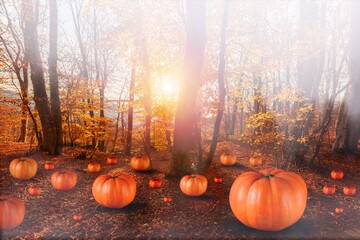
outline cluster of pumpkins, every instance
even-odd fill
[[[323,188],[323,193],[327,195],[333,195],[336,191],[336,186],[331,184],[326,184]],[[344,172],[341,170],[332,170],[330,174],[331,178],[335,180],[339,180],[343,179],[344,176]],[[343,190],[344,195],[349,196],[350,196],[354,195],[356,191],[356,187],[354,186],[345,186],[344,185]],[[339,207],[337,208],[335,208],[335,212],[341,214],[339,213],[343,213],[343,208]]]
[[[231,187],[229,195],[229,201],[231,209],[237,219],[247,226],[260,230],[275,231],[281,230],[297,222],[303,214],[306,206],[307,196],[307,188],[303,178],[295,173],[278,169],[268,169],[258,172],[245,172],[236,178]],[[121,173],[99,175],[94,181],[92,187],[92,193],[96,201],[101,205],[110,208],[121,208],[126,206],[134,200],[136,192],[136,182],[132,176]],[[0,229],[11,229],[19,225],[22,221],[24,217],[25,208],[23,203],[20,198],[14,197],[0,197],[0,211],[3,212],[3,217],[0,222]],[[207,189],[208,182],[206,177],[199,174],[190,174],[182,177],[180,181],[180,188],[183,193],[190,196],[199,196],[205,193]],[[36,175],[37,164],[35,160],[27,158],[14,159],[10,166],[10,171],[13,176],[18,178],[27,179]],[[55,189],[62,190],[70,190],[76,185],[77,177],[76,173],[71,170],[55,171],[51,177],[51,183]],[[145,155],[141,155],[132,157],[130,164],[135,170],[145,170],[149,169],[151,165],[150,158]],[[150,188],[157,188],[162,186],[162,179],[154,178],[149,181]],[[221,156],[220,160],[222,164],[234,161],[234,155],[230,154]],[[88,171],[95,172],[100,171],[100,165],[91,162],[88,166]],[[107,158],[107,164],[116,164],[117,158]],[[171,197],[164,197],[164,202],[171,202]],[[223,178],[217,177],[213,182],[221,182]],[[81,219],[81,216],[74,215],[75,220]],[[256,158],[254,162],[260,162]]]

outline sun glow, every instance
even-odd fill
[[[157,79],[156,83],[155,87],[156,86],[155,92],[157,92],[164,97],[168,97],[172,98],[177,96],[178,88],[177,83],[172,77],[165,75],[166,76],[161,76]]]
[[[169,82],[163,82],[162,87],[162,91],[167,94],[171,94],[175,92],[173,83]]]

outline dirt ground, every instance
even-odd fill
[[[179,178],[164,178],[169,169],[170,154],[166,152],[151,152],[153,170],[146,172],[138,172],[131,169],[129,156],[117,155],[119,162],[114,165],[106,165],[106,158],[112,154],[96,153],[92,160],[82,160],[73,158],[80,150],[66,148],[62,157],[56,157],[40,152],[30,156],[38,162],[38,171],[35,177],[29,180],[17,180],[10,175],[8,168],[12,159],[25,155],[28,148],[26,144],[10,143],[0,145],[0,195],[16,195],[24,201],[26,208],[25,218],[21,225],[11,231],[0,231],[0,239],[32,239],[36,238],[57,239],[132,239],[136,238],[147,239],[335,239],[360,239],[360,156],[350,156],[323,154],[321,158],[323,168],[311,169],[303,166],[292,170],[303,176],[308,188],[308,200],[304,215],[295,225],[278,232],[267,232],[248,228],[236,219],[232,213],[228,201],[230,187],[237,176],[247,171],[255,171],[272,166],[271,157],[266,158],[262,166],[251,167],[248,160],[252,153],[249,149],[236,145],[231,145],[231,150],[235,151],[238,157],[238,162],[235,166],[225,167],[220,164],[219,158],[222,148],[220,144],[214,160],[206,176],[209,183],[206,193],[200,197],[190,197],[183,195],[179,187]],[[134,201],[127,207],[120,209],[110,209],[100,206],[93,198],[91,191],[92,184],[97,175],[118,171],[132,175],[137,183],[137,191]],[[78,183],[73,190],[66,192],[54,190],[50,182],[50,177],[56,170],[69,168],[75,170],[78,176]],[[163,177],[163,187],[153,190],[147,185],[151,177]],[[337,188],[336,194],[328,197],[322,193],[322,187],[326,184],[334,184]],[[102,169],[97,173],[86,172],[86,167],[90,161],[100,162]],[[342,180],[334,180],[329,177],[332,169],[342,169],[346,173]],[[345,196],[342,192],[342,188],[347,185],[357,186],[358,192],[353,196]],[[39,185],[42,189],[41,196],[30,196],[26,189],[31,185]],[[49,171],[44,169],[45,161],[53,161],[56,169]],[[223,183],[215,183],[212,179],[216,176],[223,177]],[[164,203],[163,196],[172,196],[172,203]],[[338,215],[334,211],[336,207],[344,207],[344,212]],[[78,221],[73,220],[73,214],[80,214],[82,219]]]

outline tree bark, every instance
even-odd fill
[[[349,153],[358,153],[357,144],[358,140],[360,137],[360,93],[360,48],[359,44],[360,40],[360,18],[359,14],[360,8],[360,1],[351,1],[351,16],[350,37],[349,44],[350,48],[349,53],[349,66],[350,78],[352,83],[349,88],[348,100],[345,107],[347,111],[348,116],[346,126],[345,147],[345,151]]]
[[[182,80],[180,84],[178,103],[175,116],[174,137],[174,144],[170,166],[170,171],[169,175],[176,176],[181,176],[192,171],[192,163],[196,157],[197,145],[196,110],[196,100],[199,87],[201,69],[203,61],[206,38],[205,11],[206,1],[197,1],[189,0],[186,2],[187,22],[186,28],[187,34],[186,49],[183,70]]]
[[[54,148],[52,154],[61,155],[62,153],[63,142],[62,139],[62,123],[61,106],[59,92],[59,88],[57,68],[57,63],[58,53],[57,49],[58,29],[58,15],[57,0],[49,0],[50,14],[50,33],[49,40],[49,60],[48,58],[49,66],[49,72],[50,90],[51,108],[53,119],[54,119],[55,133],[56,134],[55,139]]]
[[[28,54],[31,71],[31,80],[33,85],[34,93],[34,100],[39,113],[40,120],[42,126],[43,140],[40,144],[40,150],[45,151],[53,152],[54,142],[54,135],[55,137],[53,119],[51,112],[48,97],[46,91],[44,73],[40,53],[39,47],[37,27],[38,21],[38,13],[39,1],[37,0],[35,2],[35,6],[33,0],[22,0],[22,9],[24,16],[25,27],[24,30],[24,36],[25,48]]]
[[[224,0],[224,9],[222,22],[221,26],[220,41],[219,64],[218,76],[219,96],[219,100],[216,119],[214,124],[214,128],[213,135],[210,147],[210,150],[207,157],[205,161],[199,161],[197,168],[199,172],[204,172],[209,168],[215,153],[219,136],[222,117],[224,112],[225,106],[225,98],[226,94],[225,85],[225,62],[226,40],[226,31],[228,14],[228,10],[229,0]]]
[[[128,128],[126,136],[125,150],[125,154],[129,155],[131,154],[132,140],[133,120],[133,107],[134,97],[135,77],[135,68],[133,67],[131,71],[131,77],[129,91],[129,99],[128,118]]]

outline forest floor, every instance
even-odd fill
[[[251,167],[248,161],[252,150],[234,144],[220,143],[214,160],[206,176],[209,182],[207,192],[201,197],[190,197],[183,195],[179,187],[179,178],[164,178],[162,188],[150,189],[148,182],[152,177],[164,177],[169,170],[170,154],[166,152],[151,152],[153,170],[146,172],[137,172],[131,169],[129,156],[117,155],[119,162],[114,165],[106,165],[106,159],[110,154],[96,152],[92,160],[75,159],[74,156],[79,153],[79,149],[66,148],[62,157],[55,157],[39,151],[30,157],[38,161],[38,172],[31,180],[17,180],[10,175],[8,168],[12,159],[25,156],[29,146],[21,143],[0,144],[0,195],[16,195],[24,201],[26,208],[25,217],[21,225],[12,230],[0,232],[0,239],[32,239],[36,238],[63,239],[107,239],[111,238],[132,239],[136,238],[157,239],[310,239],[360,239],[360,191],[353,196],[345,196],[342,192],[342,188],[347,185],[353,185],[360,189],[360,156],[333,155],[322,153],[322,168],[313,169],[303,166],[292,169],[303,177],[307,184],[308,190],[307,206],[303,215],[297,223],[279,232],[260,231],[247,227],[237,220],[230,209],[228,198],[230,187],[237,176],[247,171],[254,171],[273,166],[269,156],[260,167]],[[129,205],[121,209],[110,209],[100,206],[93,198],[91,191],[92,183],[98,175],[107,173],[111,171],[118,171],[132,175],[137,183],[137,191],[134,201]],[[77,171],[78,183],[73,190],[66,192],[54,190],[49,180],[54,171],[69,168]],[[222,166],[219,161],[219,153],[229,147],[238,155],[238,164],[228,167]],[[91,160],[101,163],[102,169],[97,173],[86,172],[86,167]],[[322,193],[322,187],[326,184],[334,184],[338,190],[330,197]],[[329,177],[332,169],[342,169],[345,173],[344,179],[334,180]],[[38,185],[43,189],[40,196],[29,196],[27,188],[31,185]],[[49,171],[44,169],[45,161],[53,161],[56,169]],[[213,178],[220,175],[223,179],[223,183],[214,183]],[[163,196],[171,196],[173,200],[170,204],[163,201]],[[341,214],[335,213],[335,207],[342,207],[345,211]],[[74,213],[81,215],[82,219],[76,222],[73,218]]]

